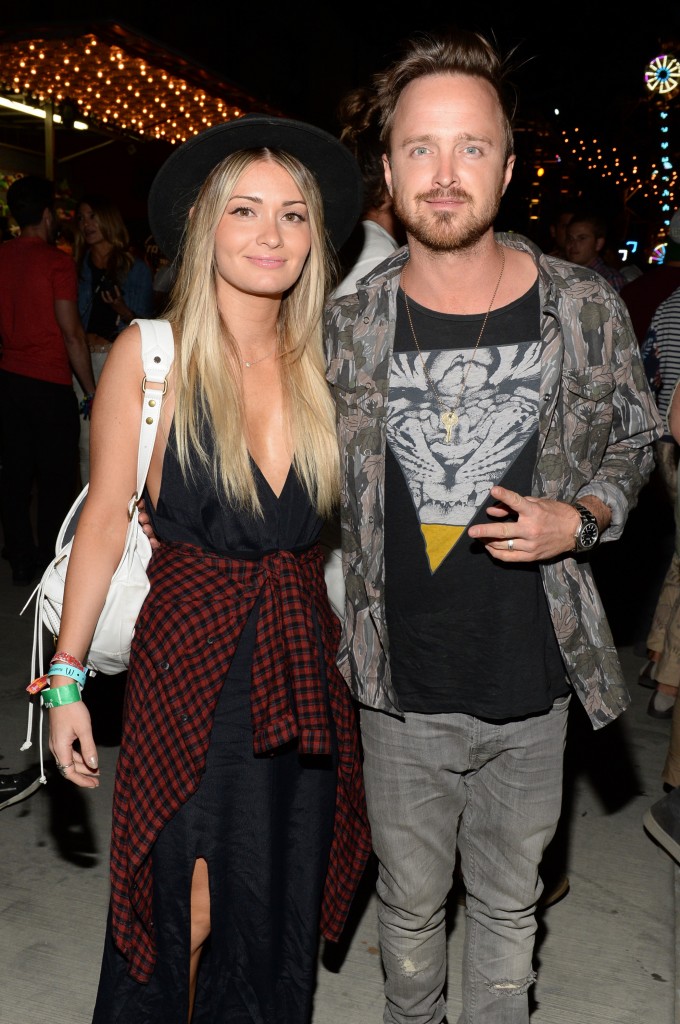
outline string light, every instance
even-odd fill
[[[56,110],[66,99],[77,104],[80,117],[93,124],[143,138],[160,139],[175,144],[183,142],[214,124],[241,117],[248,107],[267,110],[267,106],[237,89],[209,76],[200,69],[183,62],[183,74],[173,74],[165,64],[162,51],[158,51],[149,59],[141,53],[139,43],[118,26],[112,26],[108,36],[100,31],[75,38],[35,39],[0,43],[0,80],[6,92],[41,105],[52,103]],[[125,45],[110,40],[111,33],[124,37]],[[191,84],[190,75],[197,80],[204,79],[205,86]]]

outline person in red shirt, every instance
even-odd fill
[[[74,372],[90,401],[95,389],[90,356],[77,308],[77,276],[73,258],[55,246],[57,218],[54,209],[54,183],[36,176],[24,176],[13,183],[7,193],[7,205],[20,230],[19,236],[0,244],[0,340],[0,455],[2,467],[2,491],[0,513],[4,537],[4,553],[11,565],[13,584],[29,584],[54,556],[56,539],[62,522],[78,490],[78,458],[79,414],[71,376]],[[31,503],[34,484],[37,492],[36,539],[32,528]]]

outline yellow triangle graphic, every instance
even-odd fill
[[[462,526],[451,526],[436,524],[421,524],[421,530],[425,539],[426,551],[431,571],[435,571],[454,546],[466,528]]]

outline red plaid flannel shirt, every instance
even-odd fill
[[[152,915],[152,847],[162,828],[197,788],[205,763],[214,709],[241,631],[258,597],[262,595],[252,670],[251,706],[255,752],[264,754],[296,738],[303,753],[330,754],[332,741],[318,665],[319,652],[312,611],[314,605],[322,637],[332,716],[337,736],[339,761],[334,831],[321,911],[321,933],[333,942],[338,939],[371,850],[355,706],[335,663],[341,627],[328,602],[323,571],[323,553],[318,546],[299,554],[280,550],[254,562],[217,556],[185,544],[164,544],[155,552],[149,567],[151,591],[137,622],[128,676],[124,728],[115,782],[111,854],[112,919],[115,944],[129,961],[131,975],[140,982],[150,980],[156,956]]]

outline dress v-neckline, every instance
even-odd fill
[[[293,463],[291,462],[282,487],[280,492],[278,495],[266,476],[250,453],[249,456],[252,464],[262,479],[277,502],[280,501],[289,482],[293,468]]]

